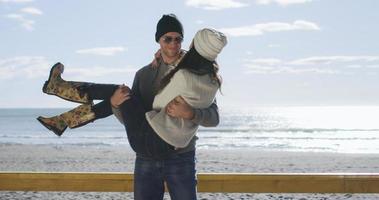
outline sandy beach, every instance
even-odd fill
[[[323,172],[330,173],[340,172],[353,173],[379,173],[379,154],[353,154],[319,153],[279,152],[269,152],[241,149],[229,150],[199,149],[197,152],[197,170],[199,173],[208,172],[232,172],[265,173],[289,173],[293,172],[300,173],[306,172],[311,173]],[[0,171],[44,171],[67,172],[133,172],[134,154],[128,146],[85,146],[63,145],[24,145],[0,144]],[[297,199],[301,200],[310,199],[379,199],[379,194],[244,194],[199,193],[197,199]],[[0,193],[0,199],[120,199],[133,199],[133,193],[109,193],[87,192],[9,192],[5,191]],[[165,199],[170,199],[166,193]]]

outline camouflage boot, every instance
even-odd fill
[[[56,116],[48,118],[47,118],[40,116],[37,119],[40,123],[48,129],[54,132],[57,136],[61,136],[66,129],[67,128],[67,124],[65,122],[60,116]]]
[[[46,118],[41,116],[37,118],[38,121],[48,129],[54,132],[57,136],[61,136],[66,129],[68,127],[72,129],[72,128],[76,128],[84,125],[95,120],[96,119],[96,115],[95,114],[92,110],[92,106],[89,104],[84,104],[79,106],[74,109],[64,113],[60,115],[49,118]]]
[[[63,99],[74,102],[83,103],[88,104],[86,103],[91,103],[91,100],[89,99],[88,94],[82,93],[77,89],[83,85],[84,85],[88,84],[84,82],[80,82],[66,81],[61,78],[61,74],[63,73],[64,69],[64,65],[58,62],[51,69],[49,76],[49,78],[45,83],[42,89],[44,93],[57,96]]]

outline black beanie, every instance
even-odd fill
[[[156,32],[155,37],[156,42],[158,42],[160,38],[160,37],[169,32],[175,32],[179,33],[183,38],[183,29],[182,25],[179,20],[178,20],[174,14],[169,14],[167,15],[163,15],[162,17],[157,24]]]

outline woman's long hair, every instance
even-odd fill
[[[181,69],[186,69],[193,73],[200,75],[204,75],[209,74],[212,79],[217,82],[217,83],[220,89],[221,87],[221,82],[222,82],[221,78],[218,74],[219,68],[216,62],[214,61],[210,61],[201,56],[195,49],[196,48],[192,47],[190,49],[184,56],[177,66],[166,75],[161,81],[159,91],[160,91],[169,84],[170,81],[177,71]]]

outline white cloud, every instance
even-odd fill
[[[366,62],[377,61],[379,60],[379,56],[318,56],[316,57],[312,57],[295,60],[291,62],[291,64],[296,65],[316,65],[316,64],[320,65],[332,64],[344,62]]]
[[[95,55],[108,56],[112,56],[118,53],[122,52],[126,50],[126,48],[119,46],[117,47],[102,47],[86,49],[81,49],[76,51],[76,53],[81,54],[90,54]]]
[[[198,20],[194,23],[199,24],[204,24],[204,21],[202,20]]]
[[[13,20],[17,22],[24,28],[29,31],[33,31],[34,29],[34,27],[35,21],[27,18],[22,14],[37,15],[41,15],[43,14],[42,11],[37,8],[33,7],[24,7],[26,8],[22,8],[19,13],[11,13],[4,16],[7,18]],[[0,3],[8,4],[15,3],[29,3],[34,1],[32,0],[0,0]]]
[[[313,0],[256,0],[256,4],[263,5],[267,5],[272,3],[276,3],[280,5],[285,6],[293,4],[301,4],[310,2]]]
[[[366,74],[370,76],[377,76],[379,73],[375,72],[367,72]]]
[[[379,64],[375,65],[368,65],[367,68],[375,69],[379,69]]]
[[[34,20],[26,19],[23,15],[17,14],[9,14],[5,16],[5,17],[16,21],[21,24],[22,27],[29,31],[33,31],[34,30],[34,26],[35,22]]]
[[[288,61],[272,58],[246,59],[244,62],[244,66],[247,68],[246,73],[263,74],[275,74],[282,73],[297,74],[306,73],[329,74],[350,74],[359,73],[360,71],[355,70],[369,69],[374,70],[378,68],[379,64],[379,56],[316,56],[312,57],[304,58]]]
[[[46,75],[49,70],[49,64],[48,60],[44,57],[40,56],[19,56],[21,57],[16,57],[4,59],[0,59],[0,80],[3,79],[9,79],[18,76],[26,78],[32,78],[39,77],[43,75]]]
[[[0,59],[0,80],[7,80],[15,78],[26,78],[30,79],[43,77],[47,79],[51,67],[54,63],[49,62],[47,58],[40,56],[22,56],[18,57],[15,57],[3,59]],[[90,80],[94,77],[100,77],[113,75],[117,75],[136,72],[138,69],[130,66],[126,67],[117,67],[97,66],[89,68],[74,66],[71,65],[69,68],[66,67],[63,74],[71,79]]]
[[[245,7],[249,6],[249,4],[237,1],[238,0],[186,0],[186,5],[189,6],[203,9],[208,10],[220,10],[232,8],[238,8]],[[274,3],[284,6],[295,4],[301,4],[310,2],[313,0],[256,0],[256,4],[261,5],[268,5]]]
[[[243,3],[233,0],[187,0],[186,3],[187,6],[189,6],[203,9],[208,10],[219,10],[232,8],[236,8],[245,7],[249,5],[244,3]]]
[[[364,67],[361,65],[351,64],[353,65],[348,65],[345,67],[353,69],[359,69]]]
[[[223,32],[228,35],[236,37],[245,36],[258,36],[268,32],[294,31],[297,30],[309,30],[316,31],[320,30],[320,27],[315,23],[307,21],[301,20],[297,20],[292,23],[274,22],[256,24],[251,26],[246,26],[231,28],[224,28],[218,29],[222,32]]]
[[[311,68],[298,68],[290,66],[266,66],[250,64],[244,64],[247,68],[246,73],[249,74],[278,74],[282,73],[291,74],[313,73],[322,74],[339,74],[340,72],[336,70],[331,69]]]
[[[268,47],[271,48],[276,48],[281,46],[278,44],[269,44]]]
[[[86,67],[72,67],[65,69],[65,74],[70,77],[83,80],[90,79],[96,77],[103,77],[107,76],[108,77],[111,75],[121,75],[129,73],[134,73],[139,69],[131,66],[125,67],[109,67],[99,66],[95,66],[90,68]]]
[[[279,59],[273,58],[263,58],[259,59],[247,60],[249,62],[253,64],[260,65],[277,65],[282,63],[283,62]]]
[[[0,0],[0,3],[26,3],[33,2],[33,0]]]
[[[379,63],[377,64],[369,64],[367,65],[363,64],[365,65],[360,64],[356,64],[348,65],[347,68],[356,69],[364,69],[362,68],[377,70],[375,69],[379,69]]]
[[[24,7],[26,8],[22,8],[20,11],[27,14],[36,15],[42,15],[43,13],[42,11],[37,8],[33,7]]]

